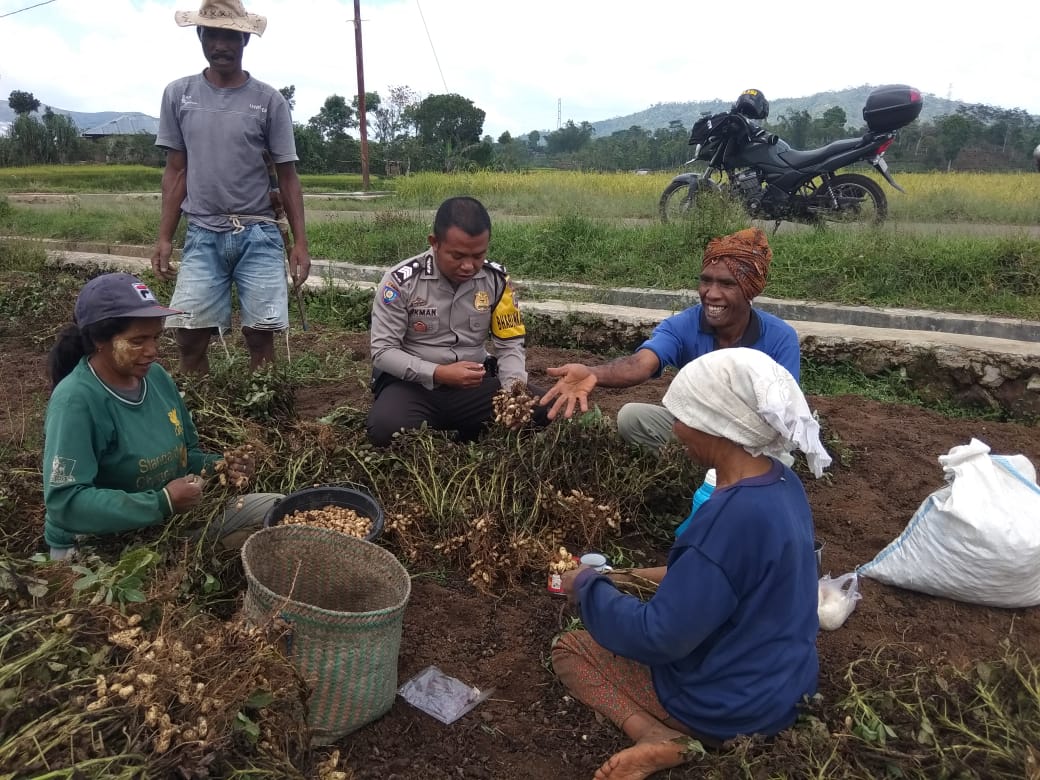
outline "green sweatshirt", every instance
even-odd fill
[[[142,397],[133,403],[119,396],[96,377],[84,358],[54,390],[46,410],[44,460],[45,541],[53,548],[73,547],[77,534],[103,534],[146,527],[161,522],[174,512],[162,488],[170,481],[190,473],[197,473],[222,457],[199,450],[197,431],[171,376],[156,362],[145,377]]]

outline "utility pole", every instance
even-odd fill
[[[562,123],[562,98],[558,98],[557,115],[557,130],[561,129]]]
[[[358,100],[359,125],[363,190],[367,192],[370,187],[369,164],[364,76],[362,45],[362,36],[360,12],[360,0],[354,0],[354,15]]]

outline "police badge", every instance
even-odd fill
[[[474,298],[474,308],[478,311],[482,312],[490,310],[490,299],[488,293],[485,291],[476,291]]]

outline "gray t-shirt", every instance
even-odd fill
[[[242,86],[235,88],[218,88],[211,85],[201,73],[173,81],[164,90],[156,146],[187,152],[187,194],[181,209],[190,222],[216,231],[226,231],[234,228],[227,215],[274,217],[269,197],[269,179],[261,153],[267,148],[276,164],[298,160],[288,104],[279,91],[251,77]],[[243,224],[256,220],[242,219]]]

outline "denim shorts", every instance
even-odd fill
[[[288,326],[288,288],[284,246],[277,226],[270,223],[254,223],[238,233],[232,231],[220,232],[189,224],[170,308],[182,310],[185,314],[168,316],[166,323],[168,327],[193,329],[218,328],[223,332],[231,328],[231,287],[235,286],[241,311],[241,326],[260,330],[285,330]]]

